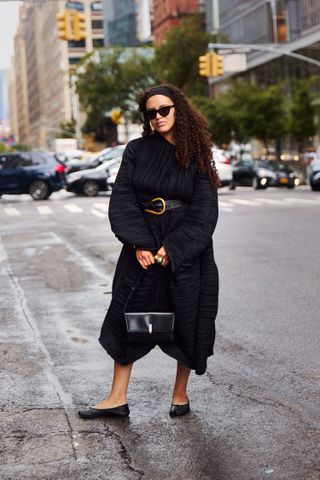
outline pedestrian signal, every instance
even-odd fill
[[[73,29],[74,35],[73,37],[75,41],[79,41],[85,39],[86,37],[86,31],[85,14],[74,10],[73,15]]]
[[[72,39],[71,18],[71,13],[69,10],[65,10],[61,12],[60,12],[56,15],[58,30],[58,38],[62,40],[66,40],[68,41]]]

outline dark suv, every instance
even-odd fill
[[[47,199],[53,192],[65,187],[65,166],[58,160],[54,154],[47,152],[17,152],[13,153],[8,153],[0,154],[0,196],[3,194],[22,194],[29,193],[34,200],[40,200]]]

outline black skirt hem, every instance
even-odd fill
[[[137,354],[130,356],[120,356],[117,351],[110,346],[110,344],[106,344],[100,336],[99,343],[115,362],[121,365],[125,366],[133,363],[144,357],[146,355],[157,345],[155,344],[149,344],[146,349]],[[204,366],[200,368],[196,366],[191,362],[187,358],[182,352],[177,351],[177,349],[173,350],[170,348],[172,344],[161,344],[157,344],[163,352],[172,358],[181,363],[188,368],[195,371],[196,375],[202,375],[206,372],[207,366],[207,361]]]

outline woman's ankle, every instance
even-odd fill
[[[112,392],[107,396],[106,400],[112,402],[120,404],[124,404],[127,403],[127,394],[125,393]]]
[[[189,402],[189,400],[188,395],[186,391],[181,391],[177,392],[173,392],[172,397],[172,403],[175,404],[185,404]]]

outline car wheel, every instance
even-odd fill
[[[311,187],[312,191],[320,191],[320,187],[312,184],[311,183]]]
[[[99,187],[97,183],[93,181],[87,181],[83,184],[82,188],[84,195],[90,197],[97,196],[99,192]]]
[[[236,188],[236,186],[232,181],[229,185],[229,190],[235,190]]]
[[[45,181],[39,180],[34,180],[29,186],[28,192],[34,200],[42,200],[47,199],[50,195],[51,193],[48,185]]]

